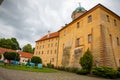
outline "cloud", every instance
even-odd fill
[[[78,2],[81,2],[81,5],[85,7],[88,10],[97,4],[100,3],[101,3],[118,14],[119,16],[120,14],[120,12],[117,10],[120,10],[119,3],[120,1],[118,0],[114,1],[102,0],[97,1],[99,0],[57,0],[58,1],[54,0],[4,0],[3,4],[0,7],[0,37],[16,37],[17,39],[20,43],[21,47],[28,43],[33,44],[31,45],[35,46],[35,41],[37,40],[44,35],[48,33],[46,32],[49,30],[52,32],[57,31],[62,27],[60,26],[64,26],[64,24],[71,22],[71,14],[74,9],[78,6]]]

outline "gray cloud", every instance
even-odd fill
[[[120,12],[117,10],[120,10],[120,6],[119,5],[120,1],[118,0],[110,1],[112,0],[98,0],[100,1],[96,0],[56,0],[58,1],[54,0],[4,0],[3,4],[0,7],[0,37],[16,37],[22,46],[28,43],[31,43],[34,47],[35,45],[35,41],[37,40],[44,35],[48,33],[46,32],[49,30],[53,32],[59,30],[65,23],[69,23],[71,20],[71,14],[74,9],[78,6],[78,2],[81,2],[82,6],[86,8],[88,10],[97,4],[100,3],[101,3],[118,14],[119,16],[120,14]]]

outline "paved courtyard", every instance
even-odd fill
[[[46,73],[38,72],[40,73],[36,72],[32,72],[22,71],[12,70],[8,69],[0,68],[0,80],[109,80],[111,79],[107,79],[99,78],[91,77],[79,75],[72,73],[71,73],[60,71],[52,73]]]

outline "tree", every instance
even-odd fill
[[[1,60],[2,56],[0,53],[0,58]]]
[[[11,38],[12,42],[13,42],[12,49],[16,50],[20,50],[20,47],[18,41],[17,42],[16,38]]]
[[[37,66],[37,64],[42,63],[42,61],[40,57],[34,56],[31,58],[31,62],[35,63],[35,66]]]
[[[87,70],[89,71],[87,72],[90,72],[92,67],[93,57],[90,51],[89,50],[88,48],[87,50],[84,54],[83,57],[80,58],[80,63],[79,61],[80,65],[81,63],[82,69]]]
[[[31,44],[28,44],[26,45],[21,49],[25,52],[33,53],[33,50]]]
[[[5,59],[10,60],[14,60],[19,61],[20,59],[20,57],[18,53],[14,52],[5,52],[3,55]]]
[[[17,50],[20,49],[18,41],[17,42],[16,38],[7,39],[3,38],[1,38],[0,41],[0,47],[11,49]]]

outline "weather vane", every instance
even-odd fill
[[[81,8],[81,3],[79,1],[79,5]]]

